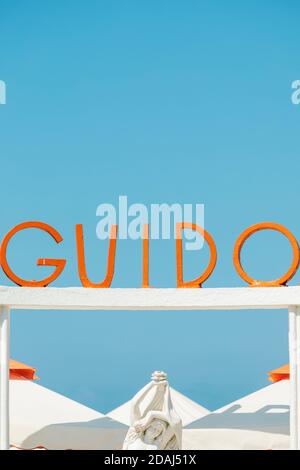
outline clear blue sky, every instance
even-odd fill
[[[299,4],[295,1],[164,1],[20,1],[0,2],[0,79],[7,83],[7,105],[0,106],[1,208],[0,237],[13,226],[24,220],[40,220],[50,223],[62,233],[65,242],[55,247],[44,234],[31,232],[17,236],[10,246],[9,259],[16,272],[28,278],[41,275],[42,268],[34,267],[36,257],[67,257],[66,269],[55,286],[80,286],[76,268],[74,223],[84,223],[90,276],[96,280],[102,279],[105,268],[106,243],[95,238],[96,208],[101,202],[116,203],[119,195],[128,195],[129,202],[156,203],[205,203],[205,226],[215,238],[219,254],[217,267],[207,286],[244,286],[235,272],[231,258],[235,239],[244,228],[259,221],[270,220],[284,224],[300,239],[299,195],[300,158],[299,153],[300,107],[291,103],[291,82],[300,78],[299,51]],[[153,369],[166,370],[174,387],[212,409],[267,384],[266,372],[288,361],[286,312],[263,311],[190,313],[136,312],[20,312],[12,313],[12,357],[37,367],[42,384],[104,412],[124,402],[147,381]],[[245,265],[251,274],[269,279],[285,271],[291,256],[288,243],[277,234],[263,233],[249,241]],[[118,241],[114,287],[140,286],[141,241]],[[151,283],[156,286],[175,286],[175,241],[156,241],[151,244]],[[186,257],[186,277],[192,277],[205,263],[207,251],[189,252]],[[1,271],[0,284],[10,283]],[[291,284],[299,284],[300,276],[298,272]]]

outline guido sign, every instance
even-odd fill
[[[251,286],[284,286],[294,275],[299,265],[300,253],[298,242],[292,233],[282,225],[271,222],[262,222],[254,225],[246,229],[237,239],[233,252],[233,259],[235,267],[239,275]],[[178,222],[176,226],[176,247],[177,281],[177,288],[197,288],[202,286],[214,270],[217,259],[217,252],[215,243],[211,235],[201,227],[189,222]],[[243,269],[240,259],[241,250],[245,242],[253,233],[267,229],[276,230],[288,238],[293,250],[293,260],[287,272],[277,279],[269,281],[261,281],[251,278]],[[61,243],[63,238],[56,229],[44,222],[28,221],[17,225],[6,234],[2,241],[0,251],[0,262],[3,270],[10,280],[19,286],[36,287],[44,287],[50,284],[60,276],[66,264],[66,259],[40,258],[36,261],[38,266],[51,266],[55,268],[52,274],[40,281],[23,279],[13,272],[7,261],[7,248],[11,239],[16,233],[29,228],[35,228],[46,232],[53,238],[56,243]],[[183,264],[182,233],[184,229],[194,230],[201,235],[209,246],[210,255],[209,264],[200,276],[190,281],[183,281]],[[118,225],[111,225],[110,232],[106,276],[102,282],[97,283],[93,282],[88,278],[86,266],[84,243],[83,228],[82,224],[76,224],[76,237],[78,272],[82,285],[88,288],[110,288],[114,275],[115,259]],[[149,288],[149,224],[144,224],[143,229],[143,241],[142,288]]]

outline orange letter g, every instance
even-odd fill
[[[7,247],[10,240],[17,232],[27,228],[37,228],[46,232],[51,235],[54,240],[59,243],[63,240],[61,236],[54,228],[47,224],[42,222],[25,222],[16,226],[6,234],[2,242],[0,250],[0,262],[3,269],[8,278],[18,285],[32,287],[45,287],[59,277],[65,266],[67,260],[61,259],[55,259],[41,258],[37,260],[37,265],[42,266],[56,266],[55,271],[51,275],[44,279],[39,281],[28,281],[21,278],[14,274],[8,264],[6,252],[7,252]]]

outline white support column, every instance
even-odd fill
[[[9,449],[9,376],[10,342],[10,310],[8,306],[1,305],[0,308],[0,450],[5,450]]]
[[[296,317],[296,372],[296,377],[297,391],[296,389],[297,397],[297,425],[296,423],[297,429],[297,450],[300,450],[300,306],[297,306]]]
[[[290,374],[290,450],[300,450],[300,370],[300,306],[289,306],[289,352]]]

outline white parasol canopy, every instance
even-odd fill
[[[282,380],[278,382],[263,388],[209,414],[201,419],[189,424],[183,431],[183,449],[191,450],[196,449],[200,450],[205,449],[212,450],[225,449],[244,450],[289,449],[289,380]]]
[[[40,446],[49,449],[108,449],[121,449],[127,430],[126,426],[90,408],[35,383],[27,380],[10,380],[10,421],[11,425],[10,436],[11,445],[25,449],[34,448]]]
[[[185,426],[194,421],[201,418],[211,412],[210,411],[187,397],[174,389],[170,387],[170,393],[174,408],[180,417],[182,421],[182,425]],[[109,412],[106,416],[118,421],[128,426],[130,425],[130,416],[131,400]]]

